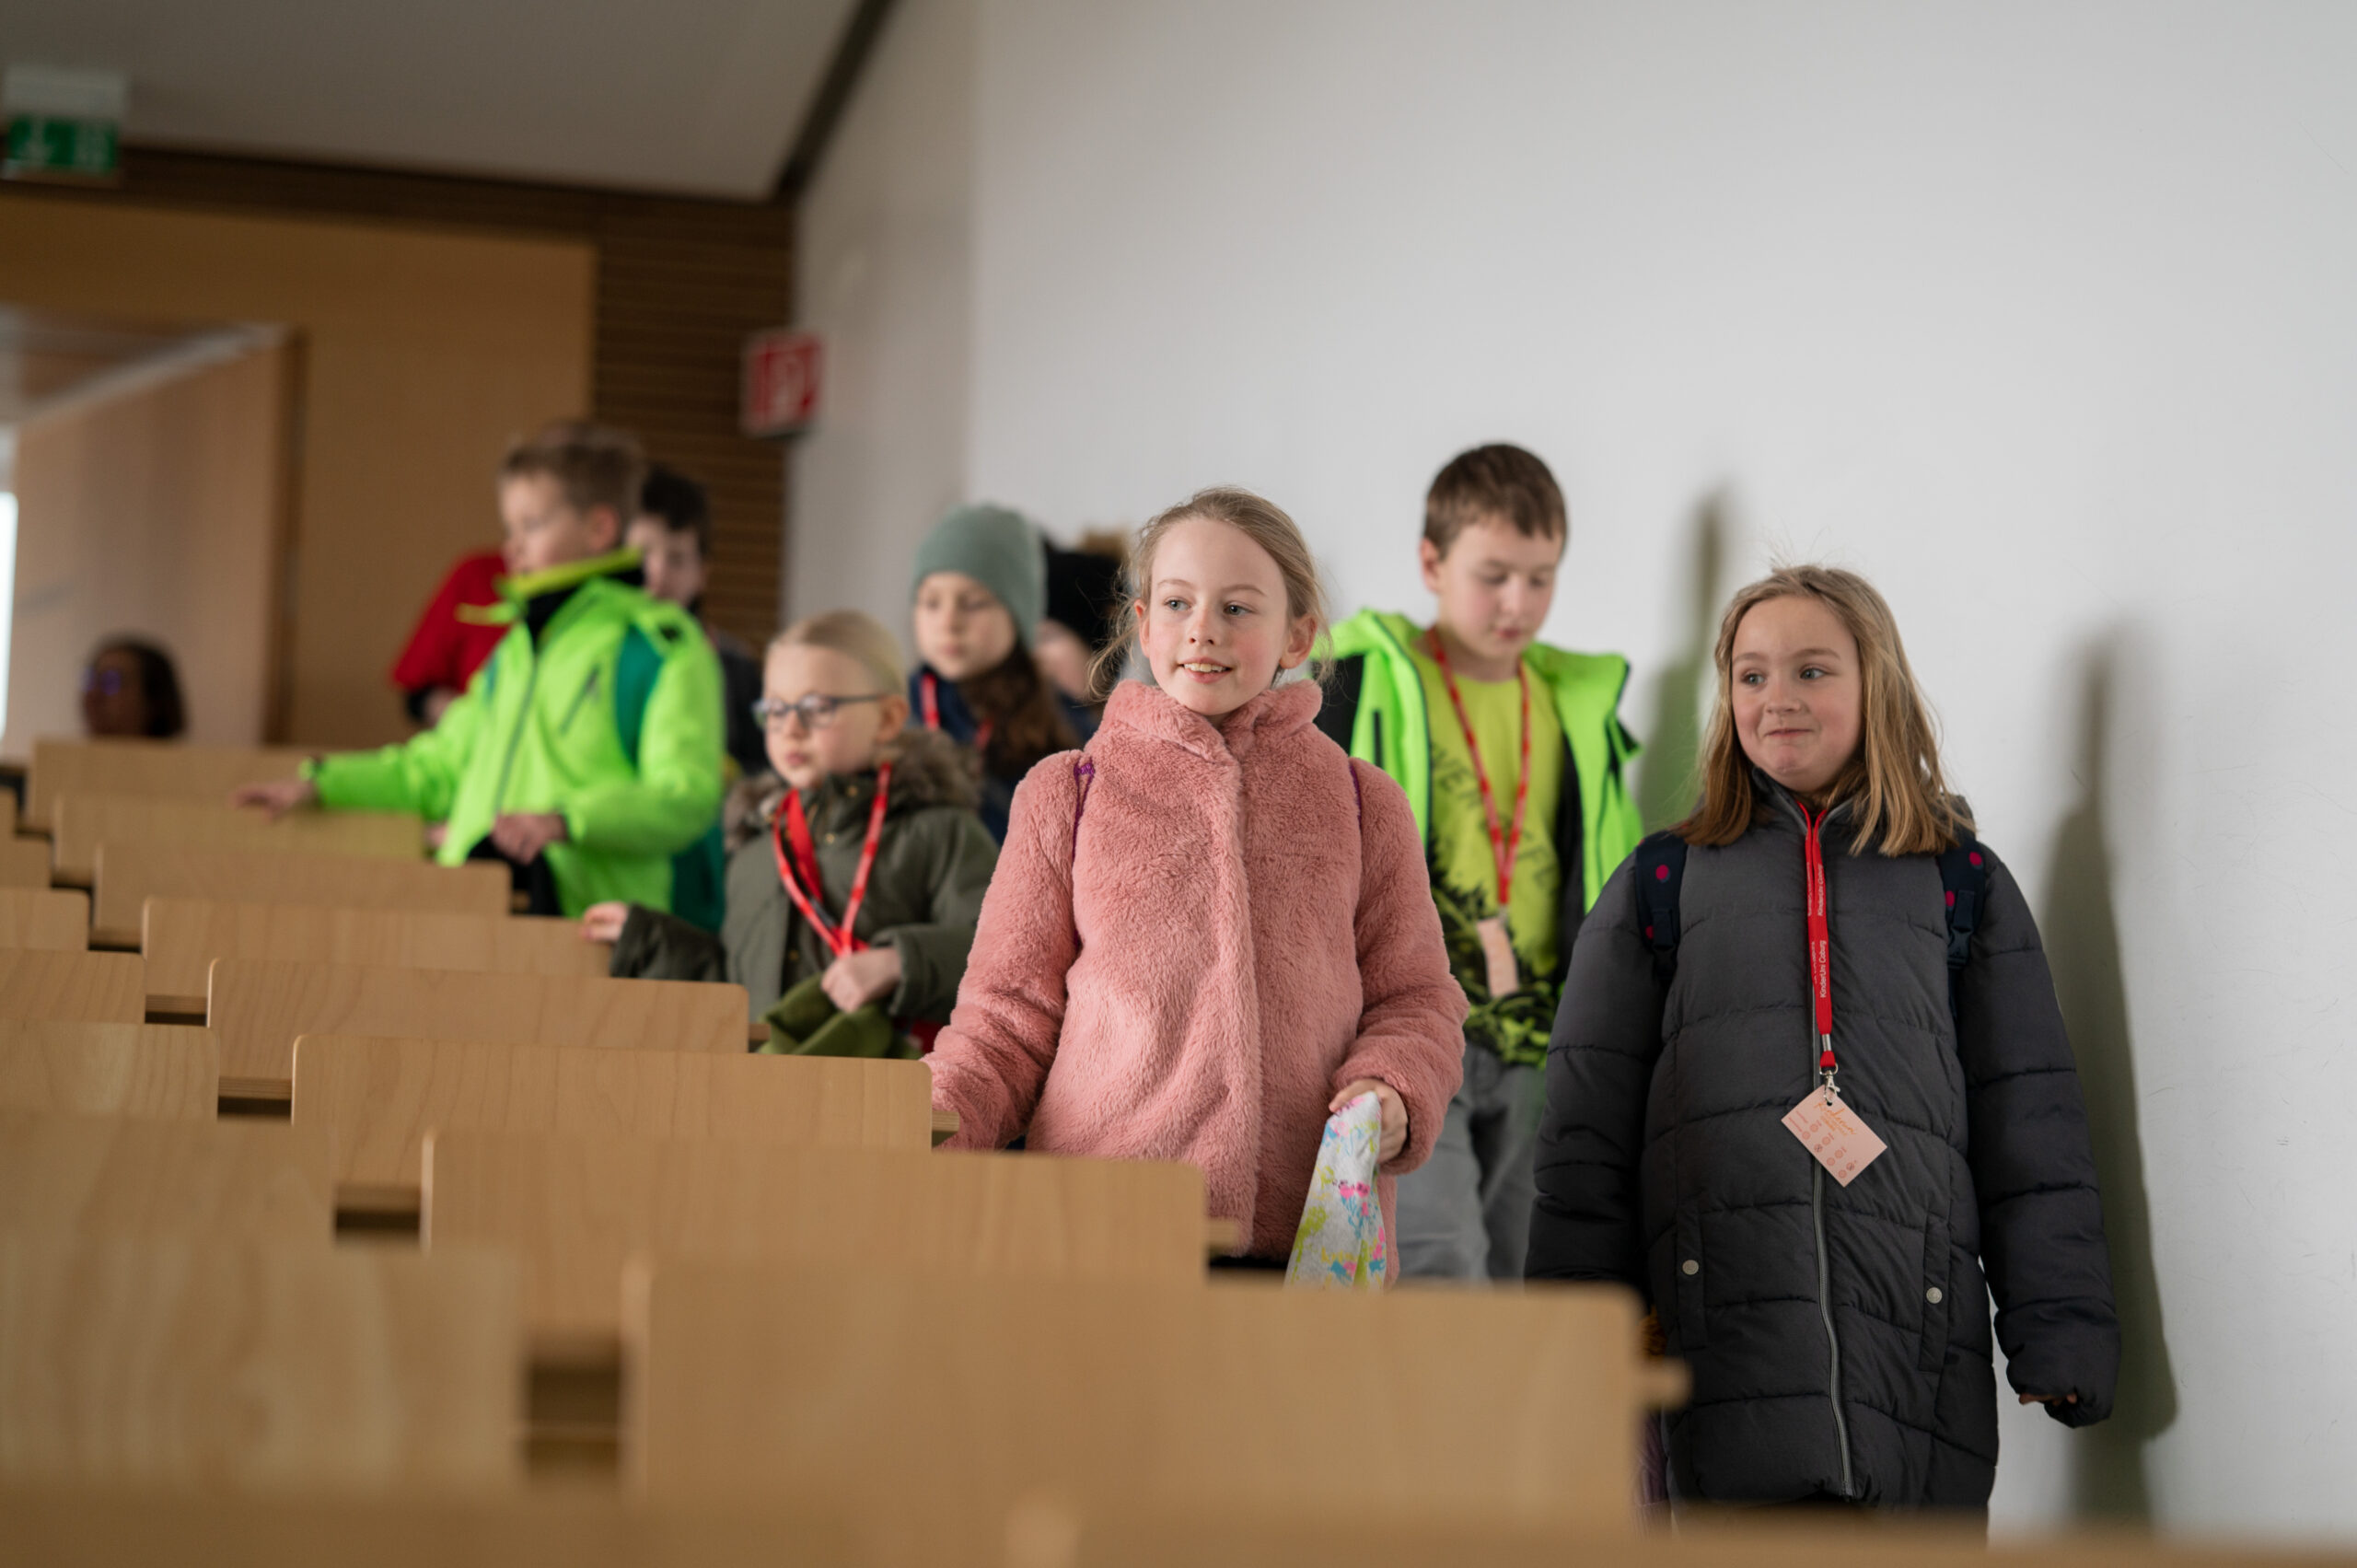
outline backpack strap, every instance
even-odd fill
[[[1960,977],[1969,958],[1972,938],[1984,905],[1988,880],[1984,854],[1969,829],[1958,828],[1958,843],[1940,854],[1937,861],[1945,909],[1949,995],[1952,1018],[1960,1018]]]
[[[1688,850],[1687,842],[1673,830],[1664,830],[1645,837],[1631,855],[1643,937],[1655,956],[1656,970],[1665,976],[1675,968],[1675,956],[1680,935],[1679,900]]]

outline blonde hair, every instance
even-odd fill
[[[1952,848],[1972,821],[1943,783],[1936,726],[1916,683],[1893,615],[1884,598],[1856,573],[1816,565],[1783,566],[1737,592],[1724,612],[1714,648],[1716,696],[1700,765],[1700,798],[1694,810],[1675,830],[1690,844],[1732,844],[1749,829],[1757,806],[1750,764],[1742,751],[1733,713],[1732,663],[1737,630],[1747,612],[1774,598],[1806,598],[1821,603],[1840,618],[1857,645],[1861,675],[1861,739],[1857,752],[1833,782],[1830,798],[1854,801],[1859,817],[1852,854],[1874,842],[1885,855],[1932,854]]]
[[[1329,624],[1328,601],[1312,551],[1295,523],[1282,508],[1248,489],[1223,486],[1204,489],[1152,518],[1139,529],[1130,553],[1125,583],[1127,599],[1115,639],[1090,663],[1091,691],[1102,695],[1117,678],[1139,639],[1139,620],[1134,610],[1151,586],[1154,559],[1161,542],[1177,524],[1194,519],[1215,521],[1237,529],[1266,552],[1279,569],[1287,598],[1286,624],[1307,616],[1320,637]]]
[[[848,610],[821,612],[795,622],[773,638],[764,655],[787,646],[805,646],[833,651],[856,660],[876,682],[878,694],[900,695],[906,688],[899,641],[882,623],[862,611]]]

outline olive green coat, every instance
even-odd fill
[[[899,738],[880,849],[853,930],[869,946],[898,949],[904,968],[901,982],[883,1008],[895,1020],[946,1022],[958,993],[997,851],[972,808],[976,794],[966,755],[940,735],[912,728]],[[751,1016],[759,1018],[793,985],[824,970],[833,956],[792,904],[778,874],[770,825],[785,796],[784,782],[771,774],[740,784],[727,814],[737,843],[727,867],[725,919],[719,938],[651,909],[633,906],[613,955],[610,972],[617,977],[736,982],[748,989]],[[802,796],[817,849],[827,917],[840,917],[857,868],[877,781],[873,772],[825,778]]]

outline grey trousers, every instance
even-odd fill
[[[1509,1066],[1485,1046],[1467,1045],[1464,1053],[1462,1086],[1448,1107],[1444,1126],[1427,1163],[1399,1179],[1393,1225],[1401,1278],[1518,1281],[1523,1277],[1535,1191],[1534,1158],[1544,1100],[1543,1072],[1535,1065]]]

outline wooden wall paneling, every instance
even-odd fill
[[[51,885],[50,865],[50,847],[46,840],[29,837],[16,837],[0,842],[0,887],[28,889],[46,889]]]
[[[52,814],[52,875],[58,881],[87,885],[93,876],[100,842],[145,843],[198,849],[210,853],[291,853],[334,856],[417,861],[424,855],[424,823],[414,815],[387,812],[299,810],[273,820],[258,810],[235,808],[218,801],[185,800],[133,796],[66,794],[57,798]]]
[[[159,1010],[202,1012],[211,962],[221,958],[348,965],[605,978],[610,972],[611,944],[584,940],[578,923],[553,918],[232,902],[152,896],[145,901],[141,943],[153,1006]]]
[[[261,1120],[177,1121],[0,1111],[0,1236],[59,1238],[179,1239],[328,1248],[334,1239],[329,1133]]]
[[[62,952],[0,948],[0,1019],[28,1022],[43,1021],[142,1024],[146,1016],[144,966],[137,955],[122,953]]]
[[[510,903],[512,877],[504,865],[484,861],[449,868],[430,863],[288,854],[217,853],[156,844],[111,843],[99,845],[94,879],[93,938],[111,946],[133,947],[140,943],[145,901],[152,897],[192,897],[231,901],[465,913],[486,917],[505,915]]]
[[[296,1039],[304,1034],[349,1034],[478,1042],[482,1045],[570,1045],[603,1048],[744,1053],[747,1046],[747,998],[741,986],[689,982],[436,971],[220,959],[212,970],[207,1023],[222,1036],[225,1083],[247,1093],[271,1092],[243,1086],[254,1081],[290,1094]]]
[[[299,749],[243,745],[222,746],[131,739],[98,740],[41,736],[31,742],[25,814],[26,827],[48,832],[54,802],[62,794],[157,797],[221,806],[238,786],[293,775],[308,753]]]
[[[87,948],[89,926],[89,898],[80,890],[17,888],[0,885],[0,947],[30,948],[63,951],[79,951]]]
[[[415,1189],[420,1180],[421,1151],[427,1130],[594,1134],[685,1139],[759,1140],[783,1144],[921,1151],[932,1144],[931,1074],[923,1063],[750,1055],[738,1051],[616,1051],[590,1046],[483,1046],[450,1040],[353,1037],[314,1032],[296,1040],[294,1065],[292,1118],[334,1131],[338,1179],[348,1187]]]
[[[521,1404],[515,1267],[505,1259],[453,1252],[430,1258],[389,1248],[274,1248],[181,1243],[47,1242],[0,1239],[0,1479],[17,1483],[128,1483],[202,1489],[482,1490],[512,1484],[518,1473],[516,1431]]]
[[[0,1021],[0,1108],[86,1115],[160,1118],[211,1121],[217,1114],[220,1058],[218,1041],[209,1029],[187,1026]]]
[[[1237,1286],[1181,1290],[1121,1283],[1004,1277],[956,1280],[754,1265],[633,1263],[625,1289],[625,1466],[634,1485],[651,1498],[750,1496],[781,1473],[908,1505],[979,1511],[1041,1490],[1084,1499],[1107,1493],[1308,1512],[1383,1504],[1399,1513],[1608,1528],[1631,1526],[1637,1420],[1647,1403],[1683,1398],[1681,1366],[1642,1360],[1634,1296],[1612,1286],[1559,1286],[1511,1294],[1401,1290],[1373,1296]],[[873,1455],[921,1450],[934,1457],[922,1490],[877,1470]]]
[[[426,1134],[422,1233],[428,1251],[450,1244],[503,1248],[523,1260],[527,1333],[560,1356],[612,1345],[619,1333],[621,1271],[627,1258],[771,1260],[823,1269],[933,1272],[943,1275],[1144,1280],[1174,1287],[1200,1286],[1204,1275],[1202,1173],[1175,1162],[1047,1159],[1017,1155],[806,1147],[763,1142],[503,1133],[441,1129]]]

